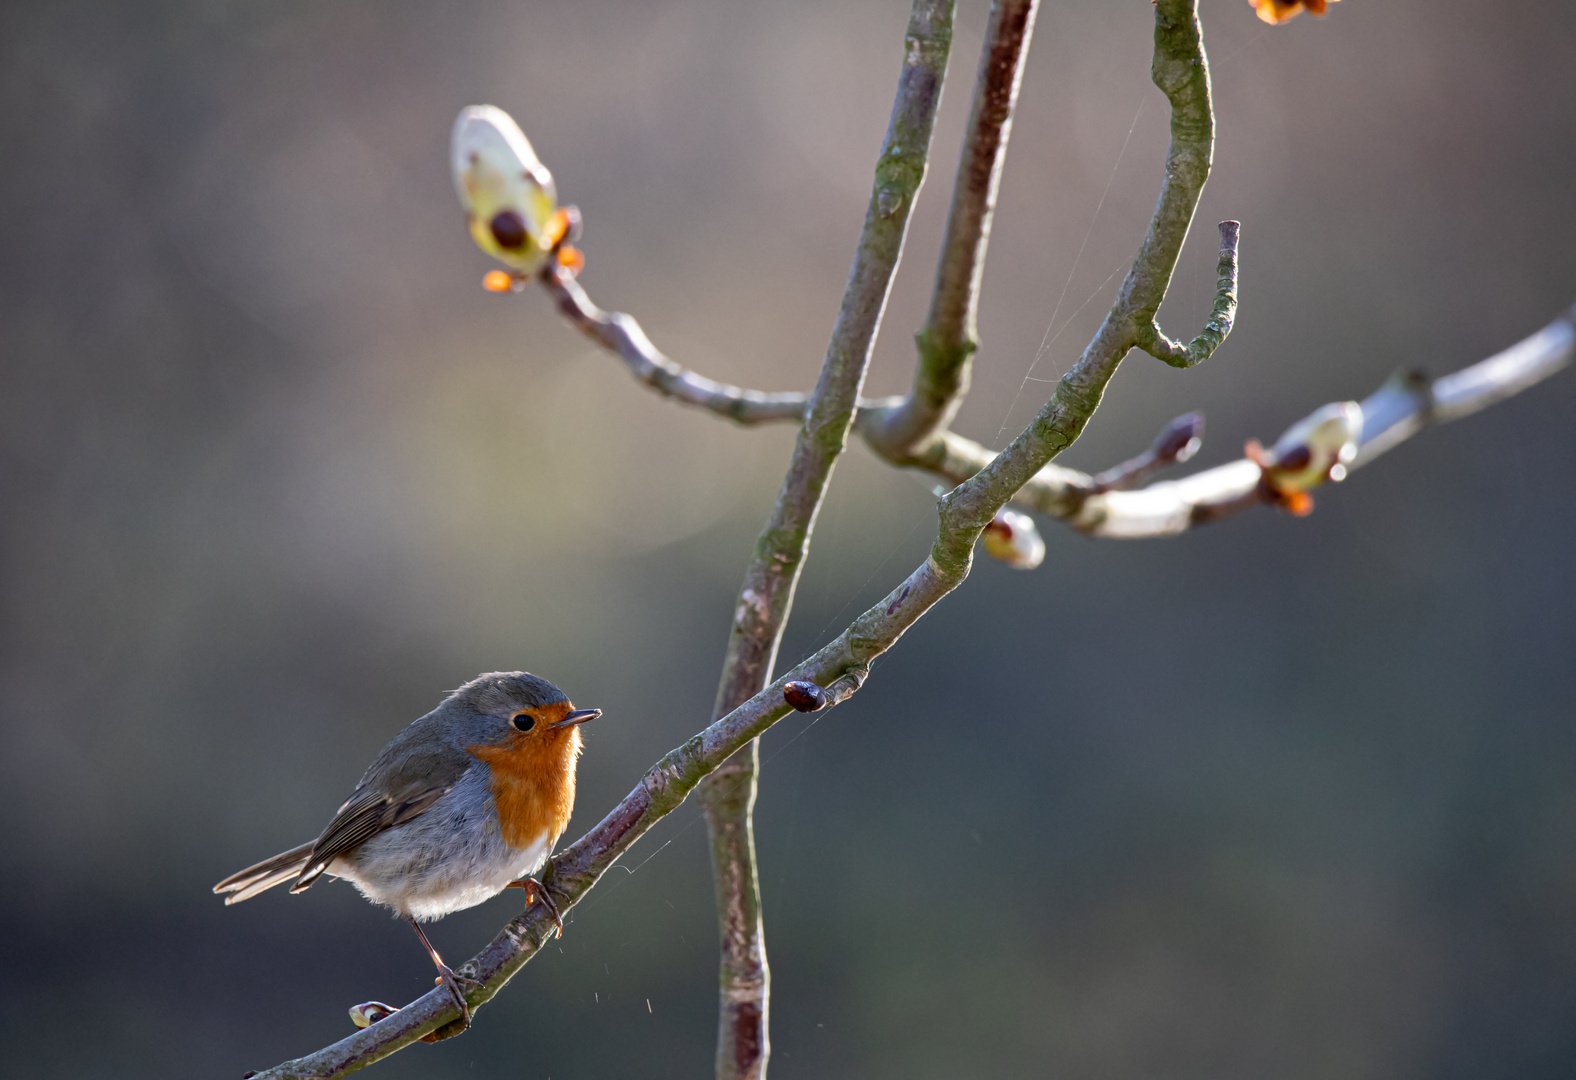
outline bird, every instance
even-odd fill
[[[555,903],[536,877],[570,820],[574,801],[576,766],[583,744],[579,726],[602,715],[600,709],[576,709],[560,688],[534,674],[516,671],[482,674],[450,693],[435,709],[408,725],[384,747],[319,837],[227,877],[212,888],[230,906],[292,879],[291,894],[303,892],[324,874],[350,881],[369,901],[390,908],[413,927],[459,1008],[461,1029],[470,1026],[470,1011],[458,977],[432,946],[420,924],[481,903],[511,887],[525,888],[527,906],[540,897],[562,933],[562,921]]]

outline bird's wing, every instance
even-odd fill
[[[356,848],[376,834],[415,818],[448,793],[475,762],[467,753],[445,747],[404,758],[397,767],[379,769],[377,762],[349,799],[340,808],[315,844],[290,892],[299,892],[309,887],[337,857]]]

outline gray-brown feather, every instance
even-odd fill
[[[297,875],[307,863],[314,843],[309,842],[275,856],[226,878],[212,888],[217,894],[230,893],[225,901],[227,905],[242,901]]]
[[[316,842],[291,892],[307,889],[335,858],[352,850],[380,832],[413,819],[449,791],[475,760],[445,737],[443,707],[404,729],[382,752]]]

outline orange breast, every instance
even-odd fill
[[[492,790],[497,808],[502,837],[511,847],[522,848],[535,844],[545,833],[552,844],[562,834],[572,813],[575,790],[575,765],[581,746],[577,727],[565,731],[534,734],[513,734],[502,744],[469,746],[466,750],[492,769]]]

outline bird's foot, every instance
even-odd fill
[[[561,939],[564,927],[559,909],[545,886],[538,879],[527,877],[509,883],[505,888],[520,888],[526,890],[526,900],[525,905],[528,909],[535,901],[540,900],[553,919],[557,934]]]
[[[424,1039],[434,1042],[460,1034],[471,1025],[471,1011],[465,996],[465,989],[478,989],[481,984],[475,980],[458,975],[446,965],[440,965],[436,984],[447,988],[456,1002],[460,1015],[458,1019],[432,1033]]]

